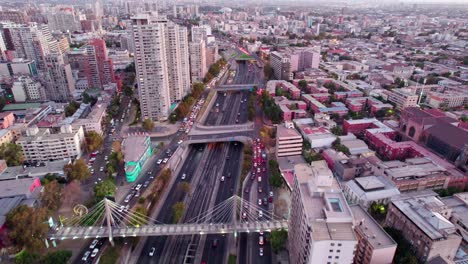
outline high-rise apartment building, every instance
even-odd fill
[[[0,13],[0,21],[9,21],[20,24],[25,24],[29,22],[30,21],[26,11],[22,10],[1,10]]]
[[[99,88],[103,88],[103,86],[111,83],[115,83],[115,78],[112,59],[108,58],[107,50],[105,45],[105,41],[101,39],[93,39],[88,42],[88,44],[83,46],[79,49],[74,49],[67,53],[68,60],[73,70],[78,70],[78,77],[87,81],[88,87]]]
[[[206,50],[205,41],[202,39],[197,42],[191,42],[190,45],[190,62],[191,78],[192,82],[201,82],[205,76],[207,71],[206,58]]]
[[[287,49],[280,51],[276,51],[271,53],[271,65],[274,71],[275,78],[281,80],[292,80],[294,76],[294,72],[298,71],[302,71],[308,68],[313,68],[317,69],[319,65],[320,59],[320,51],[318,48],[310,47],[306,48],[293,48]]]
[[[203,39],[206,42],[207,37],[211,35],[211,27],[208,25],[203,25],[199,26],[193,26],[191,29],[191,40],[192,42],[196,42]]]
[[[290,263],[300,264],[311,263],[325,263],[329,264],[333,263],[346,264],[353,263],[354,254],[357,244],[357,238],[353,229],[353,217],[351,211],[341,190],[338,183],[329,169],[325,161],[316,161],[309,164],[297,164],[294,168],[295,177],[292,191],[291,212],[288,237],[290,258]]]
[[[135,56],[136,76],[138,83],[138,87],[141,110],[143,119],[149,118],[153,120],[167,120],[170,113],[170,103],[181,100],[190,89],[190,74],[188,52],[187,30],[169,21],[165,18],[157,17],[150,14],[140,14],[132,18],[133,24],[133,38],[135,50]]]
[[[59,51],[58,42],[51,36],[48,25],[42,24],[31,23],[27,25],[10,23],[4,23],[0,25],[3,30],[4,36],[5,37],[4,41],[8,50],[12,51],[14,58],[19,58],[28,59],[35,62],[39,69],[44,69],[44,57],[52,53],[58,53]]]
[[[64,55],[60,54],[52,54],[45,57],[45,69],[41,76],[44,82],[45,82],[47,98],[54,101],[67,102],[71,99],[75,90],[75,85],[70,65],[67,60],[64,59]]]
[[[53,31],[70,32],[81,31],[81,23],[78,16],[72,7],[60,7],[55,10],[47,15],[48,22],[51,30]]]

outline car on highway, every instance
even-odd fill
[[[149,252],[149,255],[150,257],[154,256],[155,251],[155,247],[152,247]]]
[[[260,185],[258,188],[258,192],[261,193],[262,193],[262,187]]]
[[[231,178],[231,172],[228,172],[227,177],[227,178]]]
[[[102,172],[104,171],[104,167],[100,167],[99,171],[100,169],[100,172]]]
[[[183,173],[181,177],[182,180],[185,180],[186,178],[186,173]]]
[[[89,247],[90,249],[94,249],[94,247],[98,244],[99,240],[98,239],[94,239],[96,240],[93,240]]]
[[[261,210],[259,210],[259,219],[263,217],[263,211]]]
[[[88,258],[91,253],[91,251],[86,251],[83,256],[82,259],[82,261],[87,261]]]
[[[144,182],[143,187],[143,188],[147,188],[149,185],[150,181],[148,180]]]
[[[263,256],[263,249],[261,246],[259,249],[259,256]]]
[[[143,184],[137,184],[134,189],[134,190],[139,191],[141,189],[142,185]]]
[[[263,198],[263,205],[267,205],[268,201],[267,203],[267,198]]]
[[[168,158],[164,158],[163,160],[163,164],[166,164],[167,163],[169,159]]]
[[[119,207],[118,212],[123,212],[125,208],[126,207],[122,205],[121,207],[120,205],[120,209]]]
[[[258,205],[262,205],[262,199],[259,198],[258,201]]]
[[[264,240],[263,236],[259,236],[259,245],[263,245],[264,244]]]
[[[270,197],[273,197],[274,196],[273,191],[270,191],[269,194]]]
[[[134,194],[131,194],[127,195],[124,201],[126,203],[127,203],[132,199],[133,195]]]
[[[212,243],[212,247],[215,248],[218,246],[218,239],[214,239]]]
[[[246,212],[243,212],[242,214],[242,218],[245,219],[247,218],[247,216]]]
[[[160,165],[161,164],[163,160],[162,159],[158,159],[157,161],[157,165]]]
[[[179,145],[183,143],[183,140],[179,140],[178,143]]]
[[[99,250],[100,249],[96,248],[92,251],[91,256],[91,258],[95,258],[99,252]]]
[[[261,176],[258,176],[257,180],[258,178],[258,182],[261,182],[262,180]]]
[[[223,181],[224,183],[225,178],[223,175],[220,179],[222,183]]]

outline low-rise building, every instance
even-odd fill
[[[0,146],[7,143],[11,143],[15,141],[15,135],[12,130],[8,129],[1,129],[0,132]]]
[[[358,243],[353,263],[358,264],[371,264],[375,263],[384,264],[389,264],[393,263],[393,259],[397,248],[397,244],[390,235],[386,233],[380,225],[361,207],[357,205],[350,206],[350,208],[354,218],[355,224],[354,228]]]
[[[104,126],[105,124],[104,119],[106,116],[107,102],[101,101],[94,105],[89,113],[85,117],[76,119],[73,123],[74,124],[79,125],[84,127],[86,133],[93,131],[101,135],[104,133]]]
[[[82,145],[84,141],[84,132],[83,127],[73,127],[70,125],[65,125],[60,127],[60,131],[54,131],[51,129],[40,129],[36,126],[32,126],[26,130],[26,135],[19,138],[16,143],[21,146],[26,160],[29,161],[44,161],[65,160],[63,159],[72,160],[81,157],[82,153]]]
[[[428,91],[426,100],[428,104],[435,108],[454,108],[458,107],[463,106],[468,103],[468,92],[466,93],[448,92],[443,93],[441,92],[429,92]]]
[[[403,195],[393,200],[389,205],[385,222],[385,226],[392,227],[401,231],[403,235],[412,245],[415,250],[416,256],[420,261],[425,262],[439,256],[448,260],[453,260],[455,256],[462,239],[456,232],[456,227],[448,220],[452,214],[452,209],[440,200],[434,192],[426,192],[412,193],[407,195]]]
[[[403,109],[407,107],[415,107],[419,104],[418,103],[419,96],[413,93],[409,90],[404,88],[401,88],[397,89],[393,89],[389,95],[388,101],[393,102],[396,106],[396,108],[401,109]]]
[[[1,129],[5,129],[11,126],[15,123],[15,118],[13,113],[11,112],[4,112],[0,113],[0,127]]]
[[[397,197],[401,193],[392,181],[388,180],[385,176],[367,176],[353,179],[342,184],[343,188],[343,192],[348,201],[349,204],[358,204],[367,209],[371,206],[373,202],[380,204],[387,204],[391,201],[392,197]]]
[[[468,225],[468,192],[463,193],[458,193],[453,195],[453,196],[441,198],[441,201],[447,206],[452,209],[452,213],[448,219],[454,224],[456,228],[458,233],[462,236],[464,246],[468,243],[468,229],[467,231]]]
[[[439,166],[429,159],[425,157],[415,158],[407,159],[403,162],[398,160],[381,162],[377,166],[387,178],[394,182],[395,184],[401,192],[418,191],[429,189],[435,189],[433,190],[447,188],[450,180],[450,175],[447,170]]]
[[[325,161],[312,162],[310,166],[306,164],[297,164],[294,169],[295,174],[294,183],[292,190],[291,212],[288,239],[289,246],[290,262],[298,264],[307,263],[352,263],[354,258],[354,253],[358,240],[353,229],[353,216],[344,196],[339,187],[338,183],[329,169]]]
[[[286,122],[282,125],[277,126],[276,147],[276,158],[287,156],[301,155],[302,151],[303,139],[299,132],[295,129],[293,124],[289,122]]]
[[[126,178],[127,182],[133,182],[137,179],[141,172],[146,161],[152,156],[152,152],[151,141],[148,136],[130,136],[126,138],[122,141],[124,157]]]

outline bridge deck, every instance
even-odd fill
[[[166,225],[149,225],[138,227],[116,227],[112,228],[112,237],[118,237],[141,236],[156,236],[179,235],[206,234],[232,233],[237,232],[256,232],[262,230],[264,231],[280,229],[288,229],[288,223],[285,219],[284,221],[252,222],[248,222],[233,224],[221,224],[217,223],[209,224],[188,224]],[[48,234],[48,239],[55,239],[59,240],[84,238],[105,237],[109,237],[108,228],[104,226],[102,227],[63,227],[58,229],[54,232]]]

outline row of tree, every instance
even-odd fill
[[[178,120],[182,119],[188,115],[190,113],[192,105],[200,98],[203,93],[205,89],[205,85],[202,83],[194,83],[191,90],[190,94],[186,95],[173,113],[171,114],[170,119],[171,122],[175,122]]]
[[[260,102],[262,109],[267,117],[274,123],[277,124],[281,122],[282,120],[282,112],[279,106],[275,103],[274,98],[270,96],[268,92],[265,90],[263,90],[260,98]]]
[[[270,159],[269,162],[269,169],[271,174],[269,180],[270,185],[277,188],[281,187],[283,184],[283,179],[281,175],[281,173],[279,169],[279,165],[277,161],[272,159]]]
[[[204,83],[208,83],[209,82],[214,78],[218,76],[222,68],[226,65],[227,61],[223,58],[221,58],[215,63],[211,65],[209,69],[204,78]]]

